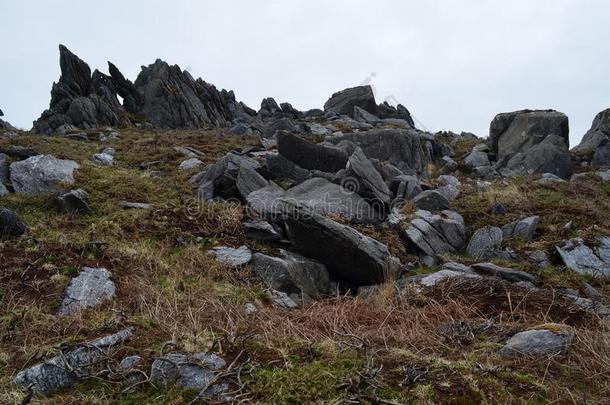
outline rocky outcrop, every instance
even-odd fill
[[[606,109],[596,115],[590,129],[584,136],[580,144],[571,151],[588,161],[593,165],[598,166],[610,166],[610,109]]]
[[[420,210],[416,212],[416,218],[412,220],[410,226],[405,232],[406,239],[420,251],[431,257],[435,257],[449,253],[456,253],[462,251],[466,244],[466,232],[463,218],[457,213],[450,211],[444,211],[438,214],[433,214],[428,211]]]
[[[1,119],[0,120],[0,129],[14,129],[12,125],[9,123]],[[4,115],[4,114],[1,109],[0,112],[0,117],[3,117]]]
[[[218,197],[227,199],[232,198],[241,198],[239,190],[237,186],[237,181],[241,167],[247,167],[254,170],[260,168],[260,164],[253,159],[246,156],[243,156],[230,152],[217,162],[206,167],[203,171],[192,178],[191,182],[197,186],[197,190],[198,197],[204,200],[209,200]],[[245,190],[242,186],[242,191]]]
[[[372,114],[377,114],[378,109],[372,89],[369,85],[350,88],[334,93],[324,105],[324,111],[331,112],[342,115],[347,115],[353,118],[354,111],[354,107],[358,107]]]
[[[10,166],[10,175],[12,186],[16,192],[31,194],[40,194],[51,193],[61,191],[62,184],[74,184],[74,171],[80,167],[76,162],[69,160],[62,160],[50,155],[37,155],[22,161],[12,163]]]
[[[500,172],[505,176],[524,175],[539,173],[550,173],[564,179],[569,179],[574,170],[572,158],[568,150],[568,145],[563,139],[556,135],[550,134],[539,143],[535,145],[523,152],[518,152],[511,157],[503,167],[501,162],[495,167],[500,168]]]
[[[348,160],[348,155],[341,149],[313,143],[298,136],[287,132],[281,132],[277,134],[278,150],[281,155],[299,166],[306,169],[314,169],[326,172],[335,172],[344,168]]]

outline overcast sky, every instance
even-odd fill
[[[49,103],[51,84],[59,78],[58,43],[63,43],[92,67],[107,72],[106,60],[114,62],[128,78],[135,80],[141,65],[153,63],[157,57],[178,65],[220,88],[233,89],[238,99],[258,109],[262,98],[272,96],[279,102],[288,101],[301,110],[322,106],[332,92],[369,81],[374,86],[378,102],[388,99],[404,104],[427,130],[469,131],[487,137],[490,122],[496,113],[525,108],[552,108],[565,112],[570,118],[572,146],[579,141],[597,112],[610,107],[610,2],[603,0],[480,0],[363,1],[283,0],[204,1],[110,0],[100,1],[78,0],[0,0],[0,50],[0,106],[9,122],[27,130]]]

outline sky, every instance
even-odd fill
[[[292,103],[298,109],[320,108],[333,92],[365,83],[373,85],[378,103],[385,100],[407,106],[422,129],[464,131],[487,137],[491,120],[497,113],[527,108],[557,109],[569,115],[571,146],[576,145],[598,112],[610,107],[610,2],[603,0],[375,0],[264,0],[199,1],[117,0],[94,1],[86,0],[0,0],[0,50],[0,107],[5,113],[4,119],[26,130],[49,104],[51,84],[60,76],[58,44],[63,43],[92,67],[107,73],[107,60],[116,64],[126,77],[134,81],[141,68],[159,58],[178,65],[219,88],[233,89],[238,99],[257,109],[265,96]]]

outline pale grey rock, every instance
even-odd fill
[[[472,278],[477,278],[481,277],[475,274],[467,273],[459,271],[445,270],[441,270],[439,271],[425,276],[419,280],[419,284],[425,287],[433,287],[439,283],[448,279],[453,278],[459,277]]]
[[[610,237],[606,236],[601,236],[597,238],[598,245],[592,248],[586,245],[582,239],[578,238],[572,239],[564,242],[563,246],[557,246],[556,249],[566,266],[572,270],[580,274],[589,275],[598,278],[606,279],[610,278]]]
[[[185,160],[180,163],[179,168],[181,170],[190,170],[195,169],[203,165],[203,163],[200,159],[196,158],[190,158],[186,160]]]
[[[526,218],[508,224],[502,227],[503,237],[504,239],[513,238],[519,238],[527,241],[531,241],[534,239],[537,228],[540,218],[537,216],[534,216]]]
[[[121,208],[126,209],[136,209],[147,210],[152,208],[152,205],[147,203],[132,202],[126,201],[119,201],[118,204]]]
[[[285,293],[273,290],[268,292],[268,296],[271,301],[275,306],[288,310],[294,309],[300,306],[290,297]]]
[[[479,167],[486,166],[490,166],[491,164],[487,153],[482,151],[477,150],[473,150],[464,160],[464,164],[468,167],[472,169]]]
[[[512,337],[506,342],[505,346],[500,349],[499,354],[506,357],[533,356],[549,356],[557,354],[565,354],[573,340],[575,335],[574,331],[570,328],[564,325],[549,325],[547,328],[530,330],[518,333]]]
[[[37,155],[22,161],[12,163],[10,166],[10,176],[12,185],[16,192],[31,194],[43,194],[61,191],[61,184],[74,184],[74,172],[80,167],[76,162],[69,160],[61,160],[49,155]]]
[[[234,267],[238,267],[246,264],[250,262],[252,258],[252,253],[250,249],[246,246],[242,246],[238,248],[234,248],[221,246],[212,249],[212,253],[216,256],[216,260],[221,263]]]
[[[114,156],[109,154],[103,153],[99,153],[101,154],[95,154],[92,159],[94,163],[95,164],[101,166],[113,166],[114,162]]]
[[[210,353],[170,353],[162,357],[155,359],[151,367],[150,378],[152,382],[161,386],[166,387],[173,385],[179,388],[184,389],[200,391],[207,387],[206,391],[199,393],[200,397],[210,398],[218,395],[228,390],[228,384],[221,381],[212,385],[213,380],[218,372],[226,366],[226,362],[216,354]]]
[[[433,214],[428,211],[420,210],[416,212],[416,218],[411,221],[411,225],[405,232],[406,238],[414,245],[428,256],[435,257],[448,253],[456,253],[464,249],[466,241],[466,233],[463,218],[456,213],[449,211],[444,211],[439,214]]]
[[[503,233],[501,229],[496,227],[485,227],[476,231],[470,241],[466,250],[470,256],[479,257],[492,250],[496,250],[501,246],[503,239]]]
[[[482,275],[491,276],[495,276],[511,282],[523,282],[521,281],[529,282],[536,285],[539,281],[536,276],[530,274],[525,272],[504,267],[498,266],[492,263],[478,263],[472,265],[471,268],[477,273]]]
[[[108,366],[110,359],[116,351],[118,346],[130,338],[133,333],[133,328],[128,328],[117,333],[97,340],[73,346],[72,349],[64,350],[62,354],[52,358],[18,373],[12,383],[24,389],[31,389],[34,393],[46,396],[71,387],[89,376],[93,376]]]
[[[83,309],[94,308],[104,303],[113,299],[116,293],[116,287],[114,283],[110,278],[110,272],[104,268],[97,268],[83,267],[77,277],[73,278],[70,284],[65,291],[63,300],[58,312],[58,316],[70,316]]]

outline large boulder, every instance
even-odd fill
[[[324,111],[344,115],[353,116],[354,111],[354,107],[359,107],[371,114],[377,114],[378,109],[372,89],[369,85],[350,88],[334,93],[324,105]]]
[[[300,137],[287,132],[282,131],[277,134],[278,152],[283,156],[303,168],[312,170],[313,169],[319,170],[325,172],[335,172],[344,168],[348,160],[348,156],[346,152],[341,149],[313,143]]]
[[[449,253],[456,253],[462,251],[466,244],[466,234],[464,220],[459,214],[451,211],[444,211],[438,214],[432,214],[430,211],[418,210],[415,218],[411,221],[410,226],[406,229],[405,234],[406,239],[424,253],[429,256],[434,257]]]
[[[564,244],[556,247],[557,251],[568,268],[578,273],[604,279],[610,279],[610,237],[606,236],[601,236],[596,238],[596,246],[592,247],[587,246],[583,240],[579,238],[572,239],[564,242]]]
[[[352,142],[361,148],[366,156],[370,159],[375,159],[388,162],[395,166],[406,174],[427,175],[427,166],[443,156],[443,147],[432,135],[415,129],[376,129],[363,132],[348,133],[338,136],[329,137],[328,141],[336,145],[346,140]]]
[[[392,119],[405,121],[410,128],[415,128],[415,124],[411,115],[407,108],[400,104],[395,107],[391,105],[386,101],[378,106],[378,115],[381,119],[392,120]]]
[[[610,166],[610,109],[606,109],[595,116],[591,127],[582,139],[579,145],[572,149],[573,152],[588,159],[592,165],[599,166]]]
[[[13,384],[17,385],[26,390],[30,390],[34,393],[46,396],[68,388],[86,379],[94,377],[100,372],[108,368],[112,361],[112,356],[116,354],[118,346],[130,338],[133,333],[133,328],[128,328],[111,335],[89,342],[69,346],[63,349],[62,353],[44,362],[19,372],[13,380]]]
[[[572,158],[568,150],[568,146],[562,138],[551,133],[540,142],[525,151],[516,153],[503,165],[501,161],[497,166],[502,174],[507,176],[533,174],[540,173],[551,173],[563,179],[569,179],[574,170]]]
[[[386,279],[396,276],[400,264],[397,258],[391,256],[387,246],[369,237],[364,235],[352,228],[315,213],[303,205],[288,202],[284,202],[281,207],[289,238],[299,252],[306,256],[317,260],[326,265],[330,274],[338,278],[360,285],[368,285],[380,283]]]
[[[79,168],[79,164],[71,160],[62,160],[50,155],[37,155],[22,161],[12,163],[10,166],[10,172],[11,182],[15,191],[30,194],[40,194],[51,193],[61,191],[63,184],[73,184],[75,170]]]
[[[0,238],[7,237],[17,237],[22,235],[28,230],[27,226],[23,223],[21,219],[14,211],[1,207],[0,208]]]
[[[110,278],[110,272],[104,268],[94,268],[84,267],[77,277],[73,278],[65,292],[63,301],[58,312],[58,316],[69,316],[81,310],[89,308],[94,308],[114,298],[116,291],[116,287],[114,283]]]
[[[246,167],[253,170],[259,169],[260,165],[256,160],[230,152],[217,162],[206,167],[203,171],[192,178],[191,182],[196,184],[198,197],[204,200],[209,200],[216,197],[229,198],[237,198],[241,197],[237,184],[239,174],[242,167]],[[243,182],[241,189],[245,191]],[[253,183],[248,181],[250,187]]]
[[[329,274],[326,268],[322,263],[288,251],[280,250],[282,257],[275,257],[269,256],[259,253],[254,254],[252,262],[254,271],[259,277],[275,290],[283,292],[290,296],[295,295],[293,300],[297,301],[302,296],[306,296],[310,298],[315,298],[330,292],[330,287]]]
[[[489,139],[492,150],[499,162],[507,159],[520,152],[525,152],[535,145],[543,141],[547,136],[552,134],[557,136],[562,139],[567,148],[569,144],[569,131],[568,118],[565,114],[552,110],[523,110],[507,113],[503,113],[496,115],[490,126],[490,135]]]
[[[358,148],[349,158],[347,166],[347,176],[351,177],[353,181],[357,182],[357,188],[356,192],[369,200],[378,202],[385,206],[389,206],[392,195],[382,176],[365,155],[361,148]]]

